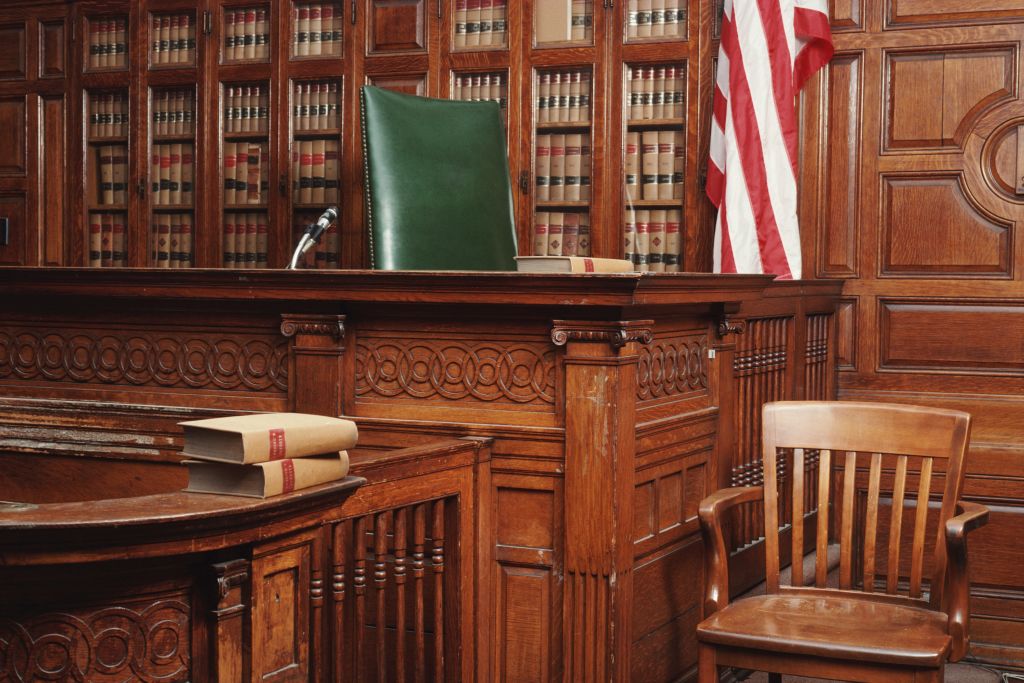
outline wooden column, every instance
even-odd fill
[[[248,658],[243,651],[244,643],[244,614],[247,602],[245,595],[245,586],[250,576],[250,562],[244,559],[236,559],[212,565],[217,590],[216,607],[210,612],[209,639],[209,658],[210,674],[208,680],[218,683],[236,683],[244,679],[244,663]]]
[[[639,344],[651,343],[653,321],[600,322],[555,320],[551,340],[565,349],[565,569],[563,599],[564,681],[628,681],[630,676],[633,542],[632,513],[634,480],[636,377]]]
[[[282,314],[281,333],[290,340],[289,349],[289,406],[292,411],[333,416],[342,415],[342,396],[345,319],[344,315],[308,315]]]

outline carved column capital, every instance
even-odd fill
[[[608,342],[615,350],[619,349],[629,342],[636,341],[644,345],[649,344],[653,341],[653,320],[621,321],[576,321],[554,320],[551,335],[552,342],[557,346],[563,346],[570,341],[599,342]]]
[[[281,334],[287,338],[291,338],[300,335],[330,336],[336,341],[343,340],[345,333],[345,315],[303,315],[283,314],[280,328]]]
[[[746,327],[746,322],[742,320],[733,320],[727,315],[723,314],[718,318],[717,325],[717,334],[719,338],[723,338],[730,334],[743,334]]]

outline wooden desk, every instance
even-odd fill
[[[749,450],[760,403],[777,398],[827,398],[834,395],[834,309],[839,283],[772,283],[762,276],[553,275],[349,272],[0,270],[0,285],[7,293],[0,312],[0,407],[9,418],[0,438],[15,471],[28,473],[30,453],[59,458],[66,472],[90,452],[118,459],[119,477],[137,470],[172,472],[180,443],[177,420],[241,411],[292,410],[350,416],[359,421],[362,446],[403,447],[444,436],[493,437],[491,459],[477,467],[472,500],[466,506],[478,543],[471,579],[475,592],[473,610],[450,613],[470,634],[459,655],[480,680],[674,680],[693,668],[703,566],[695,512],[703,495],[725,484],[758,479],[757,458]],[[382,586],[394,580],[386,562]],[[124,441],[126,427],[138,437]]]

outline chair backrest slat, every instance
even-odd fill
[[[873,592],[876,572],[876,557],[878,510],[880,493],[881,465],[882,458],[880,453],[874,452],[871,457],[864,539],[863,578],[863,591],[868,592]]]
[[[807,547],[815,551],[813,590],[825,590],[828,584],[830,543],[839,542],[839,589],[884,592],[899,600],[920,599],[923,591],[924,552],[933,550],[935,573],[930,577],[929,598],[934,607],[942,607],[946,560],[941,535],[945,522],[952,516],[962,488],[964,455],[969,437],[970,417],[963,412],[879,403],[793,401],[765,404],[762,423],[765,502],[766,585],[769,593],[779,593],[780,555],[791,554],[792,586],[798,590],[805,582],[803,563]],[[939,460],[946,479],[935,537],[929,538],[928,510],[934,461]],[[909,590],[902,595],[900,566],[905,550],[902,546],[906,505],[916,505],[909,562]],[[779,548],[780,521],[790,522],[790,548]],[[887,535],[888,547],[878,548],[878,540]],[[816,515],[815,525],[804,524],[810,515]],[[882,509],[892,502],[887,515]],[[907,491],[916,487],[916,497]]]
[[[825,449],[820,452],[818,466],[817,528],[815,576],[815,587],[825,587],[827,581],[828,565],[829,518],[830,498],[831,450]]]
[[[901,544],[902,520],[908,459],[905,455],[898,456],[893,488],[891,518],[889,536],[889,553],[887,565],[887,576],[886,591],[891,594],[896,594],[899,576],[899,561]]]
[[[793,451],[793,467],[792,474],[793,492],[791,525],[792,535],[792,545],[791,586],[803,586],[803,562],[799,560],[804,556],[804,497],[805,459],[804,449],[798,448]]]
[[[922,463],[916,506],[915,524],[912,548],[912,560],[910,577],[909,592],[910,597],[920,597],[922,580],[926,522],[927,522],[928,502],[930,493],[932,461],[926,458]]]
[[[853,566],[852,562],[853,544],[854,511],[856,475],[856,465],[857,453],[849,450],[845,455],[845,465],[843,477],[843,489],[840,542],[840,588],[848,590],[852,587],[852,578]]]

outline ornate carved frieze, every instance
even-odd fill
[[[179,598],[158,599],[147,606],[123,605],[44,614],[24,621],[8,618],[0,620],[0,679],[16,681],[54,680],[69,681],[142,681],[147,683],[187,680],[190,669],[190,606]]]
[[[620,348],[629,342],[635,341],[645,345],[653,341],[652,320],[624,321],[574,321],[554,320],[551,335],[551,341],[557,346],[563,346],[570,341],[606,342],[616,349]]]
[[[676,397],[707,393],[708,387],[707,362],[708,345],[706,336],[700,334],[663,338],[640,349],[637,373],[637,401],[668,397]]]
[[[286,392],[288,384],[286,356],[287,341],[247,334],[160,332],[114,331],[19,328],[9,327],[0,331],[0,378],[43,381],[261,392]]]
[[[280,329],[283,336],[290,338],[299,335],[308,335],[329,336],[338,341],[344,340],[345,331],[344,322],[346,316],[315,316],[283,315]]]
[[[555,400],[555,353],[544,344],[525,342],[492,342],[457,340],[393,339],[368,338],[363,336],[356,345],[356,396],[406,397],[420,399],[474,400],[487,402],[540,403],[553,404]]]

